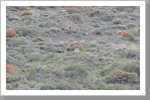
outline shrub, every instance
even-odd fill
[[[101,90],[125,90],[125,85],[119,84],[109,84],[105,86],[101,88],[99,89]]]
[[[116,6],[117,11],[120,11],[121,12],[125,10],[125,7],[123,6]]]
[[[47,52],[51,52],[55,53],[56,52],[54,48],[55,47],[46,47],[45,50]]]
[[[88,17],[98,17],[100,20],[105,21],[112,21],[114,19],[114,15],[109,12],[105,10],[99,9],[95,9],[91,11],[89,11],[86,13],[90,16]]]
[[[99,35],[103,34],[102,33],[102,30],[99,28],[95,28],[92,32],[92,34]]]
[[[10,82],[19,80],[21,78],[18,72],[17,71],[14,67],[7,64],[6,65],[6,82],[9,83]]]
[[[131,33],[135,36],[141,35],[140,34],[140,32],[138,30],[132,29],[133,30],[129,30],[127,31]]]
[[[120,35],[122,36],[121,39],[125,40],[134,41],[135,40],[134,36],[135,38],[135,35],[129,32],[125,32]]]
[[[21,16],[28,15],[32,15],[32,12],[30,11],[23,11],[21,14]]]
[[[122,24],[122,21],[118,19],[114,20],[113,19],[113,24]]]
[[[34,88],[38,83],[35,81],[31,81],[27,84],[31,87],[29,88]]]
[[[125,58],[126,56],[126,54],[124,52],[120,51],[114,51],[114,54],[119,58]]]
[[[14,38],[16,39],[12,39],[14,40],[12,41],[14,46],[18,47],[18,46],[23,44],[25,41],[24,39],[18,38]]]
[[[40,83],[36,85],[34,89],[37,90],[75,90],[76,88],[68,83],[69,82],[62,82],[64,81],[60,82],[62,81],[58,82],[50,81],[46,83]]]
[[[83,78],[87,76],[88,74],[88,72],[86,68],[83,68],[85,67],[79,64],[72,64],[74,63],[67,65],[65,68],[66,73],[65,76],[68,77],[74,78],[81,77]]]
[[[24,10],[26,10],[26,7],[22,6],[14,6],[13,8],[23,11]]]
[[[38,53],[31,53],[30,58],[29,56],[29,60],[32,62],[33,61],[40,61],[42,58],[42,54]]]
[[[67,11],[68,12],[71,14],[74,13],[80,13],[81,12],[80,9],[72,7],[70,8],[68,8]]]
[[[24,64],[25,63],[20,60],[16,59],[15,58],[8,55],[6,55],[6,63],[16,66],[20,66],[21,68]]]
[[[118,66],[118,70],[119,69],[129,72],[134,72],[138,74],[139,77],[140,75],[140,61],[138,60],[132,60],[124,62],[123,62]]]
[[[80,45],[75,45],[71,46],[70,50],[76,50],[78,48],[80,50],[85,52],[86,51],[84,47]]]
[[[76,33],[76,30],[71,29],[67,29],[64,31],[68,34]]]
[[[106,10],[100,9],[93,9],[89,11],[87,11],[87,15],[89,15],[89,17],[93,17],[96,13],[107,11]]]
[[[131,73],[126,71],[120,70],[122,69],[118,69],[114,71],[111,72],[113,73],[112,76],[109,77],[109,81],[110,83],[121,84],[131,84],[131,85],[135,84],[139,84],[140,83],[140,79],[138,75],[136,73],[132,72]]]
[[[6,73],[13,74],[17,73],[16,69],[13,67],[7,64],[6,65]]]
[[[15,30],[20,36],[24,36],[24,37],[28,35],[35,35],[36,32],[38,32],[34,29],[23,26],[15,28]]]
[[[124,37],[120,37],[120,39],[127,41],[134,41],[136,39],[134,37],[130,36],[126,36]]]
[[[111,67],[105,66],[100,70],[100,75],[103,76],[107,75],[109,73],[111,73],[109,72],[113,69]]]
[[[45,10],[47,8],[43,6],[37,6],[36,8],[40,10]]]
[[[12,30],[8,30],[7,32],[6,30],[6,34],[7,38],[9,36],[13,37],[11,36],[19,36],[17,32],[16,34],[16,32]]]
[[[6,90],[14,90],[13,86],[9,83],[7,83],[6,86]]]
[[[14,55],[14,58],[22,61],[26,58],[22,55]]]
[[[79,13],[74,13],[67,16],[68,17],[70,18],[70,20],[74,21],[78,20],[76,21],[82,21],[83,18],[82,17]]]

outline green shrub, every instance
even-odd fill
[[[114,51],[114,54],[119,58],[125,58],[126,56],[126,54],[124,52],[120,51]]]
[[[35,85],[39,84],[35,81],[29,81],[28,84],[30,87],[30,88],[34,88],[35,86]]]
[[[92,32],[92,34],[98,35],[102,35],[102,30],[99,28],[95,28]]]
[[[40,10],[45,10],[47,8],[43,6],[37,6],[36,8]]]
[[[54,48],[52,47],[46,47],[45,50],[47,52],[51,52],[55,53],[56,52]]]
[[[68,14],[70,15],[66,16],[70,18],[70,20],[74,21],[78,20],[76,21],[82,21],[83,18],[82,17],[79,13],[74,13],[72,14]]]
[[[25,41],[24,39],[18,38],[14,38],[13,41],[12,41],[14,46],[18,47],[18,46],[23,44]]]
[[[16,66],[23,67],[24,66],[24,62],[21,60],[15,59],[15,58],[8,55],[6,55],[6,63],[11,65]]]
[[[124,37],[120,37],[120,39],[128,41],[134,41],[136,39],[132,36],[122,36]]]
[[[19,36],[24,36],[24,37],[28,35],[35,35],[35,34],[37,31],[35,29],[26,27],[24,26],[19,27],[15,28],[15,32],[19,34]]]
[[[127,31],[129,32],[135,35],[135,36],[139,36],[140,34],[140,32],[138,30],[134,29]]]
[[[109,72],[113,69],[111,67],[105,66],[100,70],[100,75],[103,76],[107,75],[109,73],[111,73]]]
[[[118,69],[119,69],[129,72],[134,72],[138,74],[140,77],[140,61],[138,60],[131,60],[124,62],[120,63],[119,67],[118,65]]]
[[[14,55],[14,58],[22,61],[26,59],[25,58],[23,55],[21,55],[17,54],[19,55]]]
[[[13,86],[9,83],[7,83],[6,86],[6,90],[14,90]]]
[[[86,77],[88,74],[88,72],[86,68],[82,65],[78,64],[72,64],[74,63],[67,65],[65,68],[66,73],[66,77],[76,78],[77,77]]]
[[[104,34],[108,35],[112,35],[112,32],[110,31],[105,31]]]
[[[68,34],[76,33],[77,31],[73,29],[67,29],[64,31]]]
[[[58,82],[50,81],[46,83],[41,83],[37,84],[34,88],[36,90],[72,90],[76,89],[76,88],[68,83],[69,82],[62,81]]]
[[[121,84],[109,84],[105,86],[101,88],[99,89],[101,90],[125,90],[125,85]]]
[[[22,6],[14,6],[13,8],[23,11],[26,10],[26,7]]]
[[[7,72],[6,77],[6,81],[7,83],[20,80],[21,76],[21,75],[17,73],[13,74],[8,74]]]
[[[38,53],[31,53],[29,59],[31,61],[40,61],[42,58],[42,54]]]

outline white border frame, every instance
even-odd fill
[[[88,95],[112,95],[131,95],[144,96],[146,91],[145,88],[145,80],[146,76],[145,67],[146,67],[145,62],[145,38],[145,14],[145,1],[1,1],[1,49],[1,73],[1,95]],[[140,90],[48,90],[50,91],[44,90],[6,90],[6,49],[6,26],[6,6],[140,6],[140,47],[140,74]]]

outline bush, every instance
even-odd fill
[[[34,89],[37,90],[75,90],[76,88],[68,83],[68,82],[63,81],[61,82],[62,81],[58,82],[50,81],[46,83],[40,83],[36,85]]]
[[[32,62],[33,61],[40,61],[42,58],[42,54],[38,53],[31,53],[30,58],[29,56],[29,60]]]
[[[72,64],[74,63],[67,65],[65,68],[66,73],[65,76],[68,77],[75,78],[79,77],[83,77],[83,78],[87,76],[88,74],[88,72],[86,68],[83,68],[85,67],[79,64]]]
[[[140,61],[138,60],[128,60],[130,61],[123,62],[118,66],[118,70],[119,69],[129,72],[134,72],[138,74],[139,77],[140,75]]]
[[[24,10],[26,10],[26,7],[22,6],[14,6],[13,8],[23,11]]]
[[[14,46],[18,47],[18,46],[23,44],[25,41],[24,39],[18,38],[14,38],[13,41],[12,41]]]
[[[47,8],[43,6],[37,6],[36,8],[40,10],[45,10]]]
[[[123,36],[125,37],[121,37],[120,39],[128,41],[134,41],[136,39],[134,37],[130,36]]]
[[[125,85],[119,84],[109,84],[105,86],[101,88],[99,89],[101,90],[125,90]]]
[[[10,82],[19,80],[21,78],[20,75],[14,67],[7,64],[6,67],[6,82],[9,83]]]
[[[81,12],[80,9],[72,7],[70,8],[68,8],[67,11],[68,12],[71,14],[74,13],[80,13]]]
[[[82,17],[79,13],[74,13],[67,16],[67,18],[68,16],[70,20],[74,21],[78,20],[76,21],[82,21],[83,18]]]
[[[136,84],[140,84],[140,78],[136,73],[132,72],[131,73],[129,72],[118,69],[114,71],[112,71],[113,74],[108,78],[106,79],[108,79],[108,83],[123,84],[129,84],[133,85]]]
[[[23,26],[15,28],[15,30],[19,35],[20,36],[24,36],[24,37],[28,35],[35,35],[36,32],[38,32],[34,29]]]
[[[18,37],[16,36],[19,36],[15,31],[11,30],[7,30],[6,33],[7,38],[9,36],[13,37],[12,36]]]
[[[52,47],[46,47],[45,50],[47,52],[51,52],[55,53],[56,52],[54,48]]]
[[[103,76],[107,75],[109,73],[111,73],[109,72],[113,69],[111,67],[105,66],[100,70],[100,75]]]
[[[22,61],[26,59],[25,58],[23,55],[21,55],[17,54],[19,55],[14,55],[14,58]]]
[[[6,63],[9,64],[13,65],[14,66],[18,66],[22,67],[24,64],[24,62],[20,60],[16,59],[15,58],[8,55],[6,55]]]
[[[95,28],[92,32],[92,34],[98,35],[102,35],[102,32],[100,28]]]
[[[138,30],[134,29],[130,30],[127,31],[133,34],[133,35],[138,36],[140,35],[140,32]]]
[[[14,90],[13,86],[9,83],[7,83],[6,86],[6,90]]]

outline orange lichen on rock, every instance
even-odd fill
[[[32,12],[30,11],[23,11],[21,14],[21,16],[28,15],[32,15]]]
[[[12,30],[8,30],[7,32],[6,30],[6,36],[19,36],[16,32]]]
[[[70,13],[79,13],[80,11],[80,9],[73,7],[70,8],[70,6],[66,11]]]
[[[10,65],[6,64],[6,72],[10,74],[12,74],[17,73],[16,69]]]
[[[80,45],[72,45],[74,46],[70,46],[72,47],[69,49],[74,50],[77,48],[80,50],[84,51],[85,53],[86,51],[84,47]]]

